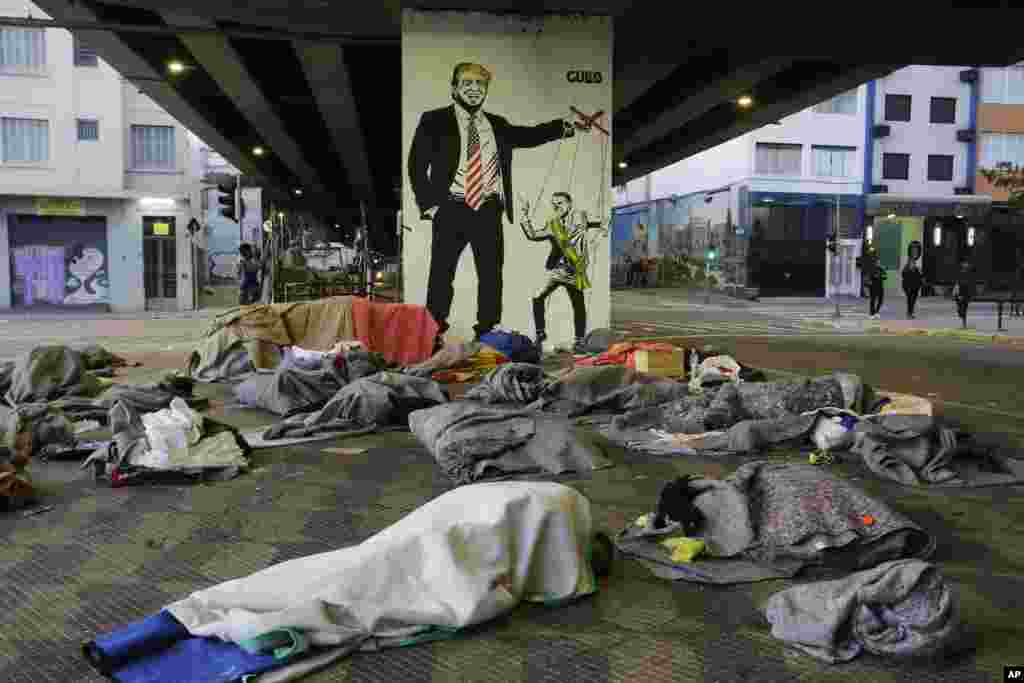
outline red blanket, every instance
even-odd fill
[[[406,365],[421,362],[431,357],[438,326],[425,307],[419,305],[372,302],[365,298],[352,298],[352,314],[356,337],[370,351],[381,353],[387,361]]]
[[[635,352],[641,350],[671,352],[677,349],[673,344],[650,342],[622,342],[611,347],[604,353],[598,355],[577,360],[574,365],[582,367],[609,365],[622,365],[635,369]]]

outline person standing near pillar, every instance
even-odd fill
[[[914,310],[923,282],[922,268],[920,263],[922,248],[919,242],[915,241],[908,246],[908,260],[902,271],[902,285],[907,301],[907,319],[914,319]]]

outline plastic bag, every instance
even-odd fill
[[[852,429],[841,416],[830,417],[821,415],[816,422],[812,432],[811,439],[815,446],[821,451],[842,450],[848,449],[853,444],[854,436]]]
[[[202,438],[203,416],[191,409],[181,398],[175,398],[167,409],[143,415],[141,418],[150,448],[144,462],[132,463],[152,467],[166,467],[171,460],[187,455],[190,446],[197,444]]]

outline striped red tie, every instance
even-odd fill
[[[482,168],[480,140],[474,115],[470,117],[468,128],[467,167],[465,189],[465,202],[474,211],[480,208],[483,196]]]

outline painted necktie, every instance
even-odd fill
[[[481,148],[479,134],[477,128],[475,115],[470,118],[468,126],[467,167],[465,189],[465,200],[467,205],[475,211],[479,209],[483,196]]]

